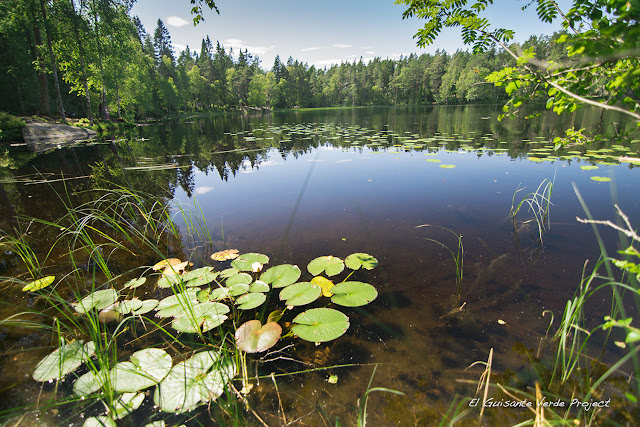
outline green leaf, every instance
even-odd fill
[[[101,310],[113,304],[118,298],[118,293],[113,289],[106,289],[93,292],[84,298],[78,303],[71,303],[72,307],[79,313],[83,314],[86,313],[92,309]]]
[[[309,304],[317,299],[321,293],[321,286],[308,282],[300,282],[282,289],[280,293],[280,300],[286,300],[287,306],[297,306]]]
[[[455,165],[449,164],[443,164],[439,165],[440,168],[447,169],[451,169],[456,167]]]
[[[212,267],[203,267],[198,269],[184,273],[182,279],[185,283],[185,287],[197,287],[206,285],[212,282],[218,275],[218,273],[212,273]]]
[[[378,265],[378,260],[372,256],[368,254],[364,253],[355,253],[350,255],[345,258],[345,265],[349,268],[353,270],[358,270],[361,266],[368,270],[372,270],[374,268]]]
[[[231,287],[234,285],[239,284],[248,285],[253,281],[252,276],[246,273],[239,273],[235,275],[230,277],[226,280],[226,285],[227,287]]]
[[[316,276],[324,272],[325,272],[327,276],[333,276],[338,274],[342,272],[344,268],[344,262],[339,258],[331,256],[323,256],[315,259],[310,262],[307,267],[308,271],[313,275]]]
[[[349,320],[347,316],[337,310],[326,308],[314,308],[306,311],[300,314],[293,319],[294,326],[292,328],[292,332],[304,340],[314,342],[323,342],[330,341],[339,337],[345,333],[349,326]]]
[[[254,271],[252,266],[256,263],[263,265],[269,262],[268,256],[262,254],[254,253],[247,253],[240,256],[234,260],[231,264],[231,266],[241,271]]]
[[[235,284],[231,286],[230,285],[228,293],[230,296],[234,296],[234,297],[242,295],[248,292],[249,292],[250,286],[247,284]]]
[[[260,280],[268,284],[271,284],[273,288],[278,288],[285,287],[294,283],[300,278],[301,274],[299,267],[295,265],[284,264],[276,266],[270,268],[261,274]]]
[[[628,332],[628,333],[625,340],[625,343],[630,343],[635,342],[640,340],[640,333],[637,331],[632,330]]]
[[[40,382],[44,382],[61,378],[67,374],[77,369],[82,363],[90,358],[95,353],[95,346],[92,340],[86,344],[81,340],[69,343],[51,353],[39,362],[33,374],[33,379]]]
[[[157,310],[156,317],[161,317],[159,318],[181,316],[185,314],[189,307],[191,307],[198,303],[197,294],[198,290],[195,288],[191,288],[181,293],[167,297],[160,301],[156,309]]]
[[[140,350],[136,352],[130,357],[130,361],[120,362],[111,370],[110,375],[111,387],[118,392],[136,392],[157,384],[168,374],[172,366],[172,360],[170,355],[163,350],[154,348]]]
[[[125,289],[133,289],[138,287],[142,285],[146,282],[147,278],[145,277],[141,277],[141,278],[129,280],[129,281],[125,283],[124,288]]]
[[[150,300],[145,300],[142,302],[142,306],[138,309],[134,310],[131,311],[131,314],[136,315],[140,315],[145,314],[155,309],[159,303],[159,301],[155,299],[148,299]]]
[[[258,307],[266,301],[266,295],[262,293],[254,292],[256,293],[249,293],[244,295],[240,297],[236,300],[236,304],[240,310],[249,310]]]
[[[598,166],[590,165],[584,165],[579,167],[582,169],[585,170],[593,170],[598,169]]]
[[[145,393],[124,393],[114,399],[111,416],[116,419],[120,419],[124,418],[134,411],[140,407],[143,402],[145,398]]]
[[[330,297],[334,294],[332,294],[331,289],[335,286],[333,282],[329,280],[322,276],[315,276],[311,281],[311,282],[320,286],[322,291],[322,295],[326,297]]]
[[[223,393],[225,384],[235,376],[235,367],[231,359],[221,358],[220,352],[214,351],[199,352],[189,359],[174,366],[166,377],[156,388],[154,394],[154,401],[163,412],[180,413],[187,412],[206,402],[217,399]]]
[[[607,182],[611,181],[611,178],[607,177],[595,176],[593,176],[589,179],[599,182]]]
[[[117,427],[116,423],[113,419],[108,416],[98,416],[96,417],[91,417],[86,419],[82,426],[83,427]]]
[[[222,324],[227,318],[226,314],[231,310],[226,305],[216,302],[209,302],[207,303],[200,303],[193,306],[193,311],[188,311],[175,319],[172,323],[172,327],[180,332],[191,333],[205,332],[214,328]]]
[[[252,320],[245,323],[239,327],[235,334],[236,345],[242,350],[248,353],[255,353],[265,351],[274,346],[281,337],[282,329],[279,324],[273,322],[269,322],[262,326],[260,320]]]
[[[24,286],[22,290],[23,291],[27,292],[28,291],[36,291],[47,287],[53,283],[55,279],[55,276],[46,276],[46,277],[33,281]]]
[[[331,297],[331,301],[339,305],[353,307],[365,305],[374,300],[378,294],[376,290],[372,285],[365,283],[352,281],[354,282],[344,282],[337,285],[332,289],[333,296]]]
[[[143,305],[143,301],[135,298],[134,299],[121,301],[114,310],[124,315],[131,313],[132,311],[141,309]]]
[[[269,292],[270,288],[268,284],[260,280],[258,280],[251,284],[249,288],[249,292]]]

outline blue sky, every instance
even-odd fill
[[[139,16],[148,33],[153,34],[158,18],[162,19],[169,30],[176,53],[188,46],[199,51],[202,39],[208,35],[214,43],[218,39],[227,50],[232,46],[236,55],[239,49],[247,48],[249,52],[260,57],[262,67],[268,69],[272,67],[276,54],[285,62],[289,56],[308,64],[322,67],[337,63],[356,60],[362,57],[365,62],[376,57],[396,59],[402,55],[417,54],[443,49],[452,53],[459,49],[468,49],[462,43],[458,30],[445,30],[434,43],[423,50],[417,47],[413,35],[424,23],[417,19],[402,20],[404,5],[396,5],[393,0],[216,0],[221,15],[206,10],[205,21],[194,28],[188,0],[138,0],[131,13]],[[549,34],[558,29],[560,24],[543,24],[537,18],[533,7],[525,11],[520,10],[530,0],[496,0],[494,5],[490,7],[488,17],[498,26],[516,30],[516,41],[523,41],[533,34]],[[571,0],[559,0],[559,4],[566,7]]]

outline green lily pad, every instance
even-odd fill
[[[234,260],[231,264],[231,266],[241,271],[254,271],[253,265],[256,263],[263,265],[269,262],[268,256],[262,254],[254,253],[247,253],[240,256]]]
[[[225,287],[220,287],[218,288],[212,289],[209,295],[209,300],[212,301],[217,301],[221,300],[225,298],[229,295],[229,289]]]
[[[270,288],[268,284],[260,280],[258,280],[251,284],[249,288],[249,292],[269,292]]]
[[[376,289],[372,285],[365,283],[352,281],[354,282],[345,282],[337,284],[332,290],[333,296],[331,297],[331,301],[339,305],[353,307],[365,305],[374,300],[378,294]]]
[[[95,353],[95,346],[92,340],[86,344],[81,340],[68,343],[63,347],[59,348],[47,356],[38,363],[32,376],[35,381],[44,382],[61,378],[67,374],[77,369],[82,363],[90,358]]]
[[[160,301],[156,309],[157,310],[156,317],[164,318],[165,317],[175,317],[184,315],[188,307],[192,307],[198,303],[197,296],[197,292],[200,291],[194,288],[190,288],[184,292],[174,295],[172,295]]]
[[[111,416],[115,419],[120,419],[124,418],[134,411],[140,407],[143,402],[145,398],[145,393],[135,393],[124,393],[114,399]]]
[[[590,165],[584,165],[579,167],[582,169],[585,170],[593,170],[598,169],[598,166]]]
[[[250,286],[247,284],[236,284],[229,287],[229,291],[228,294],[235,297],[238,296],[245,294],[249,292]]]
[[[593,176],[589,179],[599,182],[607,182],[611,181],[611,178],[607,177],[595,176]]]
[[[345,258],[345,265],[349,268],[353,270],[358,270],[361,266],[368,270],[372,270],[374,268],[378,265],[377,259],[372,256],[368,254],[362,253],[355,253],[350,255]]]
[[[170,272],[162,273],[162,274],[157,283],[158,288],[169,288],[176,285],[181,282],[182,276],[176,272],[172,271]]]
[[[143,304],[141,300],[134,298],[135,299],[121,301],[114,310],[122,314],[128,314],[135,310],[142,308]]]
[[[443,164],[439,165],[440,168],[447,169],[451,169],[456,167],[456,165],[448,164]]]
[[[238,348],[248,353],[263,352],[274,346],[281,337],[282,329],[279,324],[273,322],[269,322],[262,326],[260,320],[252,320],[245,323],[238,328],[235,334],[235,338]]]
[[[78,303],[71,303],[72,307],[79,313],[83,314],[86,313],[92,309],[101,310],[113,304],[118,298],[118,293],[113,289],[107,289],[94,292],[84,298]]]
[[[184,273],[182,279],[185,283],[185,287],[197,287],[206,285],[212,282],[219,274],[211,271],[213,267],[203,267],[198,269]]]
[[[142,305],[139,309],[133,310],[132,309],[131,314],[138,315],[146,314],[147,313],[155,309],[159,303],[159,301],[155,299],[148,299],[150,300],[146,300],[142,301]]]
[[[214,351],[197,353],[189,359],[175,365],[164,380],[156,388],[154,394],[154,401],[163,412],[180,413],[187,412],[206,402],[217,399],[223,393],[225,384],[235,376],[235,367],[231,359],[221,358],[220,352]]]
[[[322,276],[315,276],[311,281],[311,282],[320,286],[322,291],[322,295],[326,297],[330,297],[333,295],[331,291],[331,289],[335,286],[333,282]]]
[[[24,286],[22,290],[23,291],[27,292],[28,291],[36,291],[44,288],[47,287],[53,283],[55,279],[55,276],[46,276],[46,277],[33,281]]]
[[[442,161],[439,159],[427,158],[429,159],[424,159],[428,162],[436,163],[440,163]]]
[[[107,379],[108,371],[101,371],[97,373],[93,371],[89,371],[83,375],[78,378],[74,383],[73,388],[74,393],[79,396],[86,396],[91,394],[99,390],[102,386],[102,384],[107,383]]]
[[[108,416],[98,416],[96,417],[91,417],[86,419],[82,426],[83,427],[117,427],[116,423],[113,419]]]
[[[237,274],[238,272],[239,274],[239,270],[235,268],[228,268],[224,270],[223,270],[219,273],[219,277],[223,279],[226,278],[228,278]]]
[[[248,285],[253,281],[252,276],[246,273],[239,273],[235,275],[228,278],[226,282],[226,286],[229,287],[238,284]]]
[[[241,296],[236,300],[236,304],[240,310],[249,310],[258,307],[266,301],[266,294],[257,292],[253,292]]]
[[[307,267],[308,271],[315,277],[323,272],[325,272],[327,276],[333,276],[338,274],[342,272],[344,268],[344,262],[339,258],[331,256],[323,256],[315,259],[310,262]]]
[[[193,306],[193,312],[186,312],[172,321],[172,327],[180,332],[191,333],[205,332],[214,328],[222,324],[227,318],[226,314],[231,310],[226,305],[216,302],[209,302],[207,303],[200,303]]]
[[[172,366],[172,360],[170,355],[161,349],[153,348],[138,351],[131,355],[130,361],[120,362],[110,371],[111,387],[118,392],[136,392],[157,384],[168,374]]]
[[[273,288],[278,288],[285,287],[294,283],[300,278],[301,274],[299,267],[295,265],[284,264],[276,266],[270,268],[261,274],[260,280],[268,284],[271,284]]]
[[[317,299],[321,293],[321,287],[316,284],[308,282],[300,282],[283,288],[280,294],[280,300],[286,300],[287,306],[297,306],[309,304]]]
[[[141,277],[141,278],[129,280],[129,281],[125,283],[124,288],[127,289],[133,289],[138,287],[142,285],[146,282],[147,278],[145,277]]]
[[[343,335],[347,330],[349,326],[349,320],[346,315],[336,310],[328,308],[314,308],[306,311],[300,314],[293,319],[294,326],[292,328],[292,332],[299,337],[304,340],[312,342],[324,342],[333,340]]]

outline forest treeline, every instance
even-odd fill
[[[386,105],[454,104],[501,101],[507,98],[503,89],[485,82],[484,76],[515,63],[504,51],[495,48],[476,54],[460,50],[452,54],[439,49],[435,54],[409,55],[396,60],[376,58],[366,63],[361,59],[324,68],[317,68],[291,58],[284,61],[277,57],[272,67],[266,71],[258,58],[246,50],[235,52],[206,37],[198,49],[186,49],[178,54],[173,47],[169,32],[161,19],[151,34],[147,31],[136,16],[131,16],[132,0],[61,0],[52,2],[43,0],[3,0],[0,4],[0,109],[16,114],[47,114],[106,119],[123,118],[131,120],[184,112],[229,110],[244,107],[262,107],[275,108]],[[532,36],[521,48],[534,47],[537,58],[559,61],[566,59],[566,48],[555,41],[555,36]]]

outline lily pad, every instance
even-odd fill
[[[240,310],[249,310],[258,307],[266,301],[266,295],[263,293],[253,292],[255,293],[250,293],[243,295],[236,300],[236,304]]]
[[[125,283],[124,288],[127,289],[133,289],[138,287],[142,285],[146,282],[147,278],[145,277],[141,277],[141,278],[129,280],[129,281]]]
[[[55,276],[46,276],[46,277],[33,281],[24,286],[22,290],[23,291],[27,292],[28,291],[36,291],[44,288],[47,287],[52,284],[55,279]]]
[[[117,427],[116,423],[113,419],[108,416],[98,416],[96,417],[91,417],[86,419],[82,426],[83,427]]]
[[[269,322],[262,326],[260,320],[251,320],[241,325],[236,331],[235,336],[237,347],[248,353],[263,352],[274,346],[281,337],[282,329],[279,324],[273,322]]]
[[[199,352],[189,359],[174,366],[164,380],[159,384],[154,393],[154,401],[164,412],[181,413],[187,412],[206,402],[217,399],[223,393],[225,384],[235,376],[235,367],[230,359],[222,359],[220,353],[216,351]]]
[[[225,287],[220,287],[218,288],[212,289],[209,295],[209,300],[212,301],[217,301],[221,300],[225,298],[229,295],[229,289]]]
[[[315,276],[311,281],[311,282],[320,286],[322,291],[322,295],[326,297],[330,297],[333,295],[331,291],[331,289],[335,286],[333,282],[332,282],[326,278],[321,276]]]
[[[232,286],[238,284],[248,285],[253,281],[252,276],[246,273],[239,273],[229,277],[226,281],[227,288]]]
[[[121,301],[115,309],[118,312],[122,314],[128,314],[135,310],[139,310],[143,305],[143,301],[136,298],[133,299]]]
[[[213,272],[211,267],[204,267],[187,272],[182,275],[182,279],[185,283],[185,287],[195,287],[202,286],[206,285],[210,283],[216,278],[218,274]]]
[[[368,254],[364,253],[355,253],[348,256],[345,260],[345,265],[349,268],[353,270],[358,270],[361,266],[368,270],[372,270],[374,268],[378,265],[378,260],[372,256]]]
[[[155,264],[152,268],[155,271],[163,270],[167,267],[177,265],[183,262],[179,259],[175,258],[169,258],[171,259],[166,259],[159,262]]]
[[[598,169],[598,166],[590,165],[584,165],[579,167],[582,169],[585,170],[593,170]]]
[[[249,292],[269,292],[270,288],[268,284],[260,280],[258,280],[251,284],[249,288]]]
[[[589,179],[599,182],[607,182],[611,181],[611,178],[607,177],[595,176],[593,176]]]
[[[269,260],[268,256],[262,254],[254,253],[248,253],[241,255],[231,263],[231,266],[241,271],[252,271],[255,269],[253,265],[254,263],[258,263],[262,265],[267,264]]]
[[[331,297],[331,301],[339,305],[353,307],[365,305],[374,300],[378,294],[376,289],[372,285],[365,283],[353,281],[349,282],[344,282],[337,285],[332,289],[333,296]]]
[[[198,303],[197,296],[198,289],[190,288],[184,292],[174,295],[172,295],[160,301],[156,309],[157,309],[156,317],[161,317],[159,318],[182,316],[188,308],[193,306]]]
[[[72,307],[79,313],[83,314],[86,313],[92,309],[101,310],[113,304],[118,298],[118,293],[113,289],[106,289],[93,292],[84,298],[78,303],[71,303]]]
[[[244,284],[240,283],[241,284],[236,284],[229,287],[228,290],[229,288],[228,294],[235,297],[238,296],[245,294],[250,291],[249,290],[250,286],[248,284]]]
[[[219,274],[219,277],[223,279],[228,278],[239,273],[239,270],[235,268],[231,267],[221,271]]]
[[[145,398],[145,393],[131,393],[124,393],[114,399],[113,406],[111,416],[116,419],[120,419],[124,418],[134,411],[140,407],[143,402]]]
[[[456,167],[456,165],[448,164],[443,164],[439,165],[440,168],[447,169],[451,169]]]
[[[310,262],[307,267],[308,271],[313,275],[316,276],[324,272],[325,272],[327,276],[333,276],[338,274],[342,272],[344,268],[344,262],[339,258],[331,256],[323,256],[315,259]]]
[[[228,249],[226,250],[220,251],[215,253],[211,255],[211,259],[217,261],[223,261],[237,258],[238,256],[239,251],[236,249]]]
[[[107,382],[108,371],[101,371],[97,373],[93,371],[89,371],[83,375],[78,378],[74,383],[73,388],[74,393],[79,396],[86,396],[91,394],[97,391],[101,388],[102,384]]]
[[[142,305],[139,309],[133,310],[132,309],[131,314],[138,315],[146,314],[156,308],[159,302],[158,300],[154,299],[148,299],[150,300],[146,300],[142,301]]]
[[[111,387],[118,392],[136,392],[157,384],[168,374],[172,366],[172,359],[165,351],[160,349],[151,348],[138,351],[130,357],[130,361],[120,362],[110,371],[110,377]]]
[[[163,272],[161,276],[158,280],[157,285],[160,288],[169,288],[177,284],[182,280],[182,276],[176,272],[172,271],[173,272]]]
[[[207,303],[201,303],[193,306],[193,310],[186,312],[172,322],[172,327],[179,331],[189,333],[205,332],[214,328],[222,324],[227,318],[226,314],[231,310],[226,305],[216,302],[209,302]]]
[[[347,330],[349,326],[349,320],[346,315],[336,310],[328,308],[314,308],[306,311],[300,314],[293,319],[294,326],[292,328],[292,332],[304,340],[314,342],[324,342],[333,340],[343,335]]]
[[[261,274],[260,280],[268,284],[271,284],[273,288],[278,288],[285,287],[294,283],[300,278],[301,274],[299,267],[295,265],[284,264],[270,268]]]
[[[44,382],[55,379],[58,379],[75,370],[85,361],[89,359],[95,352],[95,346],[92,340],[86,344],[81,340],[69,343],[51,353],[39,362],[33,374],[33,379],[37,381]]]
[[[286,300],[287,306],[297,306],[309,304],[317,299],[321,294],[321,288],[319,285],[309,282],[300,282],[282,289],[280,293],[280,300]]]

